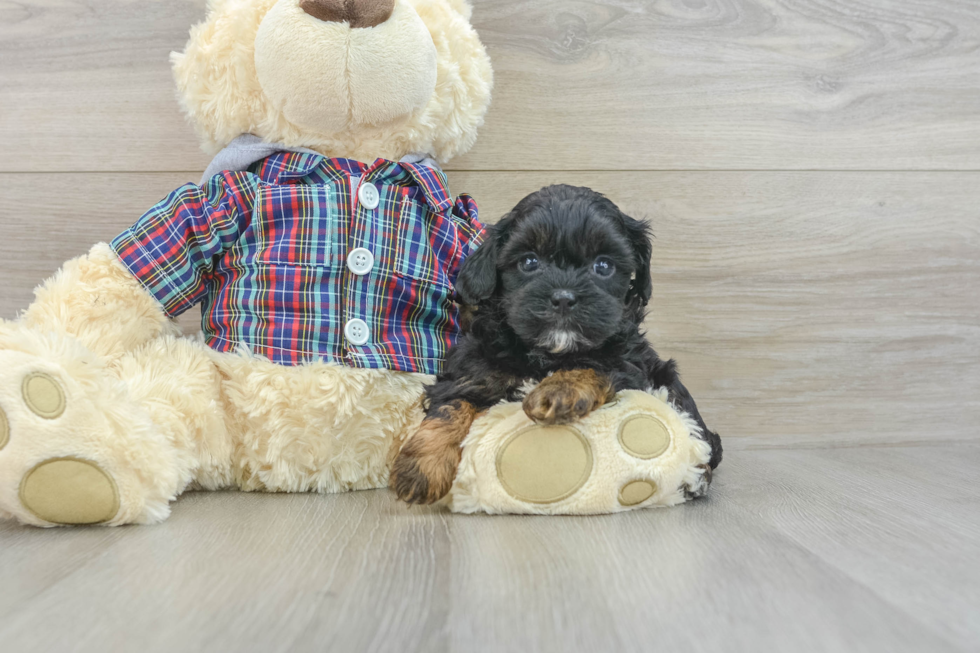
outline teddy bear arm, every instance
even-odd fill
[[[35,290],[35,300],[24,312],[22,322],[28,328],[67,335],[78,340],[92,352],[109,360],[115,359],[161,335],[179,333],[175,323],[167,316],[159,302],[149,293],[123,264],[108,244],[99,242],[88,253],[65,263],[60,270]]]
[[[207,294],[206,278],[210,275],[212,262],[237,240],[248,223],[258,179],[252,174],[227,172],[216,175],[202,185],[186,184],[175,190],[149,210],[110,244],[99,243],[88,254],[68,262],[36,291],[36,300],[24,315],[24,326],[73,337],[98,355],[111,361],[161,335],[180,333],[172,319],[197,303]]]

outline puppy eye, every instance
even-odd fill
[[[608,277],[615,273],[615,265],[613,261],[607,257],[601,256],[594,261],[593,270],[597,275],[604,277]]]
[[[519,269],[523,272],[532,272],[538,269],[540,264],[536,254],[527,254],[522,258],[518,264]]]

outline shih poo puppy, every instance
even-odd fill
[[[503,400],[522,400],[525,413],[537,423],[556,424],[577,420],[612,399],[619,390],[667,387],[673,405],[694,417],[713,450],[706,476],[722,461],[721,438],[705,426],[693,398],[680,380],[674,360],[662,360],[639,330],[651,295],[651,243],[647,225],[624,214],[613,202],[589,188],[555,185],[529,195],[494,226],[489,227],[483,244],[464,262],[455,286],[463,304],[474,310],[470,323],[455,347],[448,352],[444,371],[426,392],[427,418],[395,459],[390,483],[401,500],[422,505],[440,500],[451,488],[461,456],[461,444],[477,414]],[[525,395],[527,382],[540,382]],[[705,482],[697,494],[708,489]]]

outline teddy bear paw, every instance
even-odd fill
[[[517,402],[497,405],[473,425],[464,448],[456,483],[450,493],[449,507],[456,512],[473,512],[531,514],[599,514],[657,506],[671,506],[706,494],[711,481],[710,444],[699,437],[694,420],[672,407],[666,391],[650,393],[627,389],[580,421],[569,424],[544,424],[531,421]]]
[[[132,442],[132,432],[146,431],[148,420],[134,403],[127,401],[122,384],[103,371],[98,361],[69,355],[63,350],[44,354],[0,349],[0,513],[37,526],[128,523],[156,521],[170,511],[167,498],[154,497],[156,480],[147,483],[137,466],[141,457],[157,454],[166,458],[166,450],[153,446],[153,437]]]

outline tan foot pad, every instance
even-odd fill
[[[28,375],[23,382],[22,392],[24,401],[30,410],[40,417],[48,419],[54,419],[62,415],[65,409],[65,395],[59,383],[50,375],[38,372]]]
[[[620,490],[619,497],[620,504],[627,507],[637,505],[647,500],[656,493],[656,488],[655,484],[649,481],[641,480],[629,482]]]
[[[554,503],[570,496],[583,486],[591,474],[593,463],[591,447],[579,431],[568,426],[532,426],[515,434],[500,448],[496,459],[497,475],[505,491],[517,500],[540,504]]]
[[[671,436],[666,426],[660,420],[648,415],[636,415],[627,419],[620,428],[619,440],[624,450],[636,458],[645,459],[651,459],[660,456],[667,451],[671,442]]]
[[[20,490],[20,502],[36,516],[45,521],[56,524],[95,524],[111,520],[119,511],[119,494],[114,480],[93,462],[72,458],[59,458],[43,462],[34,467],[23,479]]]
[[[9,423],[5,414],[1,408],[0,411],[0,449],[3,449],[9,439]]]

